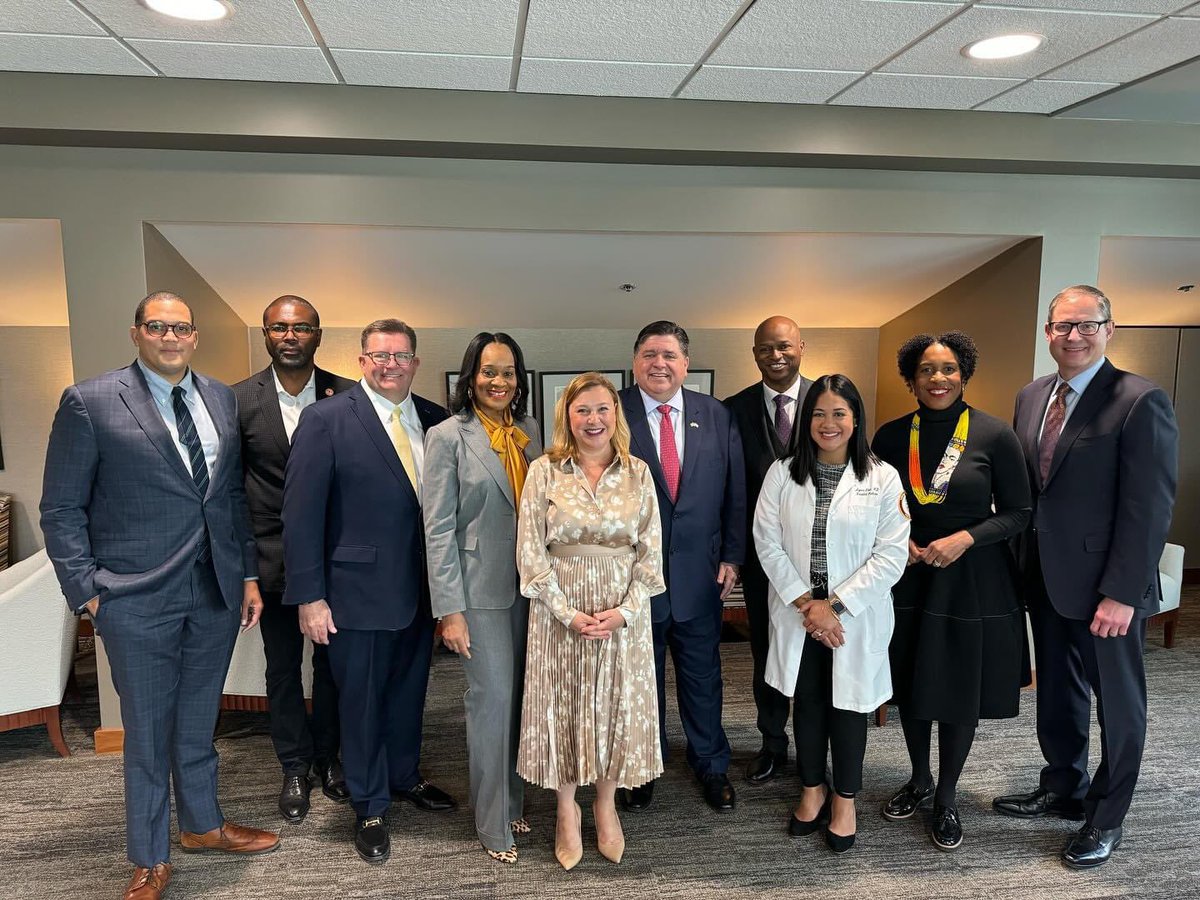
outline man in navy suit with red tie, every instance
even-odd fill
[[[745,473],[739,432],[730,411],[714,398],[683,388],[688,368],[688,337],[686,331],[671,321],[655,321],[641,330],[635,342],[633,368],[636,385],[621,392],[621,402],[631,430],[631,452],[647,463],[655,479],[663,531],[665,592],[651,599],[661,739],[664,760],[667,755],[665,723],[665,666],[668,647],[675,667],[678,705],[687,740],[687,760],[703,787],[704,800],[716,811],[733,810],[737,798],[727,776],[731,752],[721,721],[722,697],[720,646],[723,600],[733,588],[745,553]],[[654,781],[620,794],[626,809],[641,810],[651,803]]]

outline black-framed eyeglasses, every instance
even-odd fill
[[[1052,334],[1059,336],[1069,336],[1073,329],[1077,329],[1080,336],[1092,336],[1098,333],[1101,327],[1111,321],[1110,319],[1095,321],[1084,321],[1080,322],[1058,321],[1047,323]]]
[[[363,354],[378,366],[385,366],[394,358],[396,365],[402,367],[407,367],[411,365],[415,358],[415,353],[407,351],[402,351],[393,353],[389,353],[384,351],[377,351]]]
[[[284,324],[286,323],[274,323],[268,326],[264,326],[264,330],[273,337],[282,338],[286,336],[290,330],[296,337],[301,338],[311,336],[321,329],[307,323]]]
[[[158,320],[152,320],[141,323],[146,332],[152,336],[160,338],[165,336],[169,330],[178,338],[185,339],[195,334],[195,326],[189,322],[183,322],[169,323]]]

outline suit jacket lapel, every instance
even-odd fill
[[[684,430],[684,449],[679,489],[680,496],[692,479],[702,451],[701,446],[707,426],[707,422],[699,405],[689,399],[689,390],[683,389],[681,396],[683,408],[679,426]]]
[[[486,431],[474,413],[469,419],[460,423],[460,430],[463,434],[464,442],[471,453],[476,456],[503,492],[505,497],[515,509],[516,505],[511,485],[497,453],[492,447]]]
[[[229,448],[229,442],[239,438],[231,410],[227,409],[210,389],[211,385],[207,379],[193,373],[193,381],[199,398],[206,409],[218,436],[218,450],[214,469],[219,469],[226,465],[232,458]],[[214,485],[219,483],[217,471],[209,472],[208,494],[212,492]]]
[[[1052,459],[1046,483],[1052,480],[1074,442],[1084,428],[1108,400],[1110,386],[1115,377],[1116,369],[1106,360],[1077,401],[1063,428]]]
[[[123,401],[150,441],[165,459],[170,467],[198,493],[198,490],[179,453],[175,448],[173,440],[147,384],[135,361],[123,378],[124,388],[120,393]]]
[[[390,438],[380,420],[374,405],[360,383],[350,390],[353,411],[389,469],[411,497],[414,504],[418,503],[414,487],[403,467]]]
[[[286,459],[290,451],[290,446],[282,416],[274,377],[270,365],[259,374],[259,387],[258,398],[259,410],[266,428],[271,435],[284,459]]]
[[[624,409],[631,433],[631,443],[634,454],[646,462],[662,495],[669,498],[670,494],[664,476],[654,440],[650,432],[650,426],[640,390],[634,386],[626,396],[630,399],[625,405]]]
[[[1043,488],[1040,469],[1039,432],[1056,379],[1053,375],[1046,378],[1046,383],[1033,393],[1034,401],[1025,411],[1026,422],[1017,424],[1024,447],[1026,458],[1029,462],[1029,468],[1036,487]]]
[[[784,448],[779,439],[773,421],[769,416],[760,384],[757,399],[755,406],[758,414],[754,420],[759,424],[758,447],[770,447],[774,459],[779,459],[783,454]]]

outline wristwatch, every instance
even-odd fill
[[[840,616],[847,612],[847,607],[838,597],[830,600],[830,606],[835,615]]]

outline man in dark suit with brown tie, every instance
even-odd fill
[[[1157,567],[1170,524],[1177,477],[1178,431],[1170,399],[1163,390],[1142,377],[1116,369],[1104,356],[1114,328],[1109,299],[1096,288],[1079,284],[1061,291],[1052,301],[1044,333],[1059,370],[1023,388],[1016,403],[1015,429],[1023,444],[1034,495],[1034,510],[1024,549],[1026,600],[1032,621],[1037,669],[1037,731],[1045,762],[1038,788],[1030,793],[998,797],[992,803],[999,813],[1023,819],[1053,815],[1085,822],[1060,854],[1066,866],[1090,869],[1105,863],[1122,840],[1122,824],[1132,799],[1145,740],[1147,708],[1142,649],[1147,618],[1160,609]],[[1087,768],[1091,707],[1089,690],[1095,694],[1101,733],[1101,762],[1090,780]]]
[[[312,304],[300,296],[284,295],[274,300],[263,312],[263,334],[271,365],[232,387],[237,398],[246,491],[257,548],[258,582],[264,603],[260,625],[266,659],[266,684],[272,743],[284,773],[278,808],[287,822],[300,823],[309,810],[310,770],[320,778],[324,794],[339,803],[349,799],[338,755],[340,742],[336,691],[325,646],[314,645],[311,718],[306,708],[301,673],[305,640],[298,623],[297,607],[283,605],[284,571],[281,513],[285,471],[292,436],[304,407],[354,386],[354,382],[316,367],[313,359],[321,343],[320,316]]]
[[[787,761],[788,738],[785,730],[790,709],[789,699],[766,683],[764,673],[769,641],[769,621],[767,603],[767,580],[754,550],[751,528],[758,497],[766,472],[775,461],[790,454],[796,416],[812,383],[799,374],[804,345],[797,323],[785,316],[772,316],[757,326],[752,351],[763,379],[723,401],[733,414],[741,436],[745,463],[747,510],[746,560],[740,572],[749,624],[753,669],[752,689],[757,711],[757,726],[762,736],[762,748],[747,764],[747,779],[756,784],[766,783],[781,772]]]

